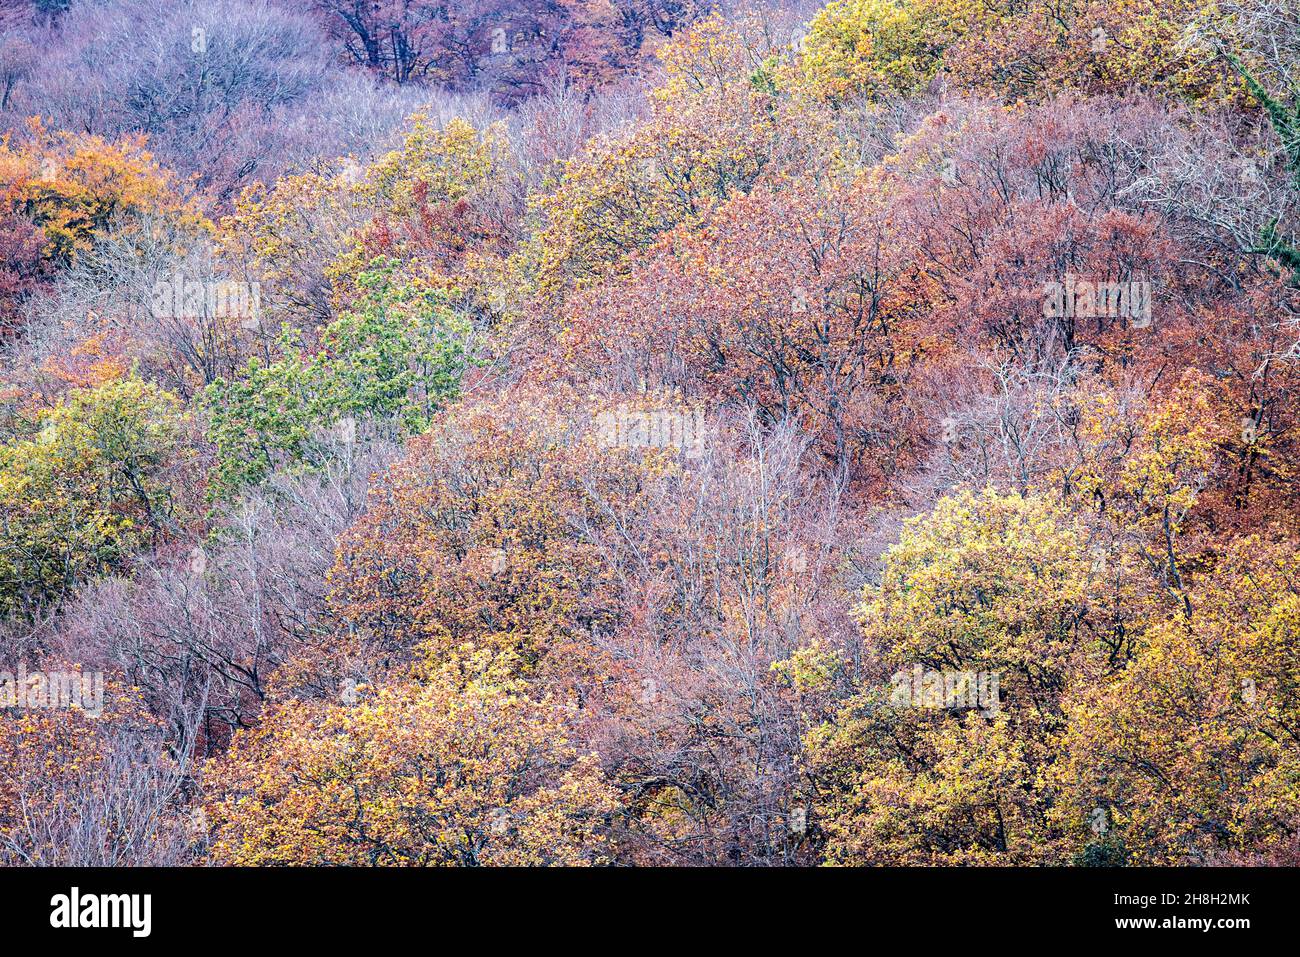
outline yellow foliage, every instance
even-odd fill
[[[181,201],[173,178],[155,164],[142,136],[129,137],[112,144],[95,135],[48,131],[37,121],[31,121],[26,139],[15,148],[9,136],[0,141],[0,191],[44,231],[50,257],[66,264],[82,252],[115,221],[138,221],[149,216],[167,217],[196,226],[204,223],[192,206]]]
[[[178,463],[183,417],[178,398],[133,378],[109,381],[93,389],[73,390],[59,405],[38,415],[30,427],[31,436],[0,447],[0,607],[13,610],[49,600],[76,585],[82,577],[113,566],[174,520],[173,490],[166,473]]]
[[[227,758],[210,765],[207,781],[216,860],[237,865],[377,865],[406,866],[599,864],[609,859],[605,820],[618,804],[593,757],[580,754],[570,741],[567,710],[559,701],[535,698],[486,656],[470,654],[418,669],[409,678],[375,689],[358,687],[355,703],[329,704],[289,701],[272,708],[259,728],[239,734]]]

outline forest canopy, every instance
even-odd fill
[[[337,2],[2,0],[0,36],[0,863],[15,865],[1297,865],[1300,847],[1300,9],[1282,0],[1076,2],[899,0],[747,5],[671,0]]]

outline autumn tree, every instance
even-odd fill
[[[1192,616],[1177,615],[1151,624],[1131,665],[1112,682],[1076,689],[1067,702],[1068,732],[1063,743],[1063,759],[1053,773],[1063,797],[1057,818],[1071,831],[1082,860],[1104,858],[1136,864],[1166,864],[1206,861],[1226,851],[1284,852],[1295,830],[1297,667],[1294,645],[1300,603],[1294,545],[1274,537],[1243,537],[1191,593]]]
[[[728,429],[669,394],[640,393],[584,399],[566,389],[528,386],[500,398],[471,397],[444,413],[374,491],[370,507],[341,544],[331,600],[347,630],[291,675],[300,688],[375,677],[422,649],[440,659],[471,647],[504,658],[537,692],[576,696],[582,704],[576,728],[628,802],[619,831],[627,859],[644,862],[733,863],[747,858],[774,863],[806,860],[810,852],[793,797],[799,729],[794,703],[771,667],[813,634],[838,649],[851,628],[834,599],[841,545],[834,532],[834,491],[800,472],[804,445],[791,429],[768,437],[752,419]]]
[[[608,821],[618,802],[592,756],[578,751],[569,729],[573,703],[534,697],[486,652],[419,667],[410,678],[375,687],[356,687],[343,703],[316,705],[288,700],[273,709],[258,728],[238,736],[229,757],[211,765],[206,783],[215,860],[238,865],[520,866],[601,864],[609,862]]]
[[[611,585],[591,542],[573,533],[574,526],[600,520],[591,487],[602,488],[615,501],[638,494],[637,472],[629,463],[601,463],[612,454],[597,445],[589,422],[560,414],[561,396],[543,400],[525,391],[512,400],[467,399],[440,414],[427,432],[410,442],[410,453],[374,490],[370,507],[341,543],[333,578],[338,615],[370,651],[365,657],[400,655],[420,644],[449,652],[464,644],[509,651],[527,672],[545,663],[567,669],[584,667],[582,649],[573,643],[584,627],[596,627],[613,613]],[[567,648],[568,659],[546,660],[555,647]]]
[[[44,232],[45,255],[57,264],[66,264],[84,250],[118,218],[138,220],[151,214],[163,216],[195,216],[180,196],[170,175],[158,167],[138,136],[112,144],[97,136],[52,132],[33,120],[20,142],[7,135],[0,145],[0,189],[14,211],[33,221]]]
[[[271,186],[253,185],[236,200],[234,213],[222,220],[219,238],[223,259],[239,275],[260,283],[266,291],[260,328],[265,334],[285,322],[311,336],[359,295],[357,280],[378,256],[408,263],[407,272],[444,291],[460,303],[485,308],[486,296],[479,288],[475,263],[503,256],[514,237],[514,209],[506,177],[507,145],[500,126],[480,130],[456,116],[439,128],[427,115],[415,113],[408,119],[397,146],[364,165],[353,158],[339,158],[317,170],[284,177]]]
[[[28,610],[57,598],[78,585],[87,576],[122,564],[138,548],[164,538],[177,528],[177,485],[184,485],[185,461],[193,455],[184,447],[185,415],[175,397],[136,378],[106,382],[97,388],[74,390],[54,407],[37,413],[30,421],[27,435],[0,448],[0,597],[7,611]]]
[[[827,835],[826,858],[840,863],[913,864],[1032,863],[1057,859],[1064,836],[1049,816],[1056,799],[1042,774],[1060,759],[1066,723],[1064,695],[1075,680],[1112,669],[1123,606],[1114,611],[1101,604],[1104,565],[1090,553],[1086,531],[1069,514],[1046,498],[1002,495],[988,489],[978,496],[965,492],[941,500],[931,514],[913,520],[886,554],[881,585],[866,588],[858,611],[866,644],[879,647],[887,672],[867,681],[832,720],[811,730],[807,740],[819,800],[815,812]]]
[[[769,38],[747,34],[713,17],[676,38],[659,52],[667,79],[652,95],[652,118],[629,133],[609,141],[590,143],[587,154],[567,162],[555,188],[534,196],[533,207],[538,226],[519,254],[517,268],[545,302],[563,295],[571,286],[585,284],[617,270],[628,256],[645,248],[657,235],[678,224],[696,224],[711,205],[747,192],[770,159],[777,129],[773,113],[774,91],[753,81],[771,45]]]
[[[0,201],[0,275],[0,326],[9,330],[17,324],[23,302],[50,276],[49,262],[44,258],[45,240],[36,224],[16,211],[13,204]]]
[[[876,481],[879,470],[904,466],[916,456],[919,413],[907,388],[918,367],[928,361],[903,242],[893,235],[879,179],[864,177],[861,181],[819,189],[806,183],[777,190],[762,186],[718,209],[703,225],[675,230],[632,265],[629,275],[612,280],[575,299],[574,314],[562,340],[570,369],[578,374],[618,375],[629,391],[643,378],[655,387],[675,387],[759,411],[769,423],[796,421],[815,439],[829,471],[841,482]]]
[[[1181,41],[1185,32],[1214,7],[1192,0],[1160,4],[1145,0],[1083,4],[1061,12],[1049,4],[1005,2],[975,5],[953,0],[905,0],[897,3],[874,0],[843,0],[826,7],[810,24],[801,65],[811,91],[836,100],[855,97],[877,98],[915,93],[939,75],[963,88],[988,91],[1010,99],[1043,97],[1069,89],[1112,93],[1135,85],[1213,104],[1233,98],[1239,88],[1229,73]]]
[[[802,47],[800,65],[810,88],[826,98],[841,99],[851,94],[871,97],[913,93],[923,88],[940,68],[943,51],[953,37],[954,29],[941,3],[914,2],[898,3],[891,0],[839,0],[826,6],[811,20]]]
[[[103,712],[90,716],[81,707],[4,709],[0,723],[0,860],[10,866],[118,867],[137,866],[175,866],[190,862],[207,835],[195,827],[183,793],[191,767],[187,741],[169,749],[165,730],[123,683],[53,659],[43,663],[47,670],[65,669],[78,684],[99,681]],[[39,690],[34,682],[26,692]]]

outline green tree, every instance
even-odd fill
[[[400,277],[394,260],[378,259],[357,278],[360,300],[326,327],[317,350],[308,355],[297,348],[298,333],[286,328],[282,341],[283,357],[271,363],[251,358],[239,379],[214,381],[204,396],[209,419],[208,436],[218,451],[210,486],[214,495],[227,495],[264,480],[277,466],[315,467],[329,454],[329,430],[339,425],[375,421],[399,434],[415,434],[426,428],[434,412],[458,392],[461,375],[468,362],[469,325],[447,308],[445,294]]]

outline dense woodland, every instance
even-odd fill
[[[2,0],[0,36],[0,669],[104,674],[103,709],[0,706],[0,861],[12,865],[949,865],[1300,864],[1300,4],[1295,0],[869,0],[741,6],[692,0],[36,0]]]

